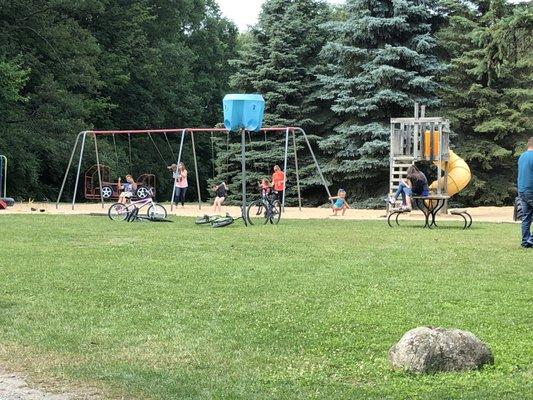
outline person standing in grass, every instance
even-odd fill
[[[273,188],[277,193],[277,198],[281,203],[283,200],[283,195],[285,188],[285,174],[278,165],[275,165],[273,169],[274,171],[272,177],[272,182]]]
[[[531,227],[533,215],[533,137],[529,137],[527,150],[519,157],[518,164],[518,194],[520,199],[522,210],[522,219],[521,230],[522,238],[521,245],[525,248],[533,248],[533,236],[531,233]]]

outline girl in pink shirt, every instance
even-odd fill
[[[176,171],[173,172],[173,177],[176,182],[176,188],[175,192],[174,201],[176,204],[180,203],[184,208],[185,196],[188,186],[187,174],[188,174],[187,170],[183,162],[180,162],[177,167]]]

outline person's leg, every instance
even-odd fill
[[[184,207],[185,197],[185,196],[187,189],[185,186],[184,188],[180,188],[180,200],[182,207]]]
[[[521,245],[525,247],[530,247],[532,242],[531,227],[533,216],[533,195],[521,194],[520,197],[522,209],[522,222],[521,226],[522,240]]]
[[[347,209],[347,206],[345,205],[343,205],[342,210],[342,215],[344,216],[345,213]]]
[[[404,199],[404,204],[408,209],[412,209],[412,200],[411,202],[412,191],[410,187],[406,186],[404,189],[405,196]]]
[[[403,181],[400,181],[399,185],[393,197],[396,200],[402,195],[403,198],[403,191],[405,187],[407,187]]]

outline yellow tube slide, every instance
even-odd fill
[[[465,161],[450,149],[449,153],[448,170],[448,187],[444,188],[444,178],[441,178],[433,182],[430,186],[430,190],[436,190],[439,184],[441,189],[448,189],[446,191],[449,196],[453,196],[465,188],[471,180],[471,172],[469,167]],[[445,162],[441,160],[441,168],[444,170],[446,166]],[[439,166],[439,161],[434,161],[434,165]]]

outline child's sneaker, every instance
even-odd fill
[[[386,200],[386,202],[392,205],[394,205],[396,203],[396,199],[392,196],[389,196]]]

